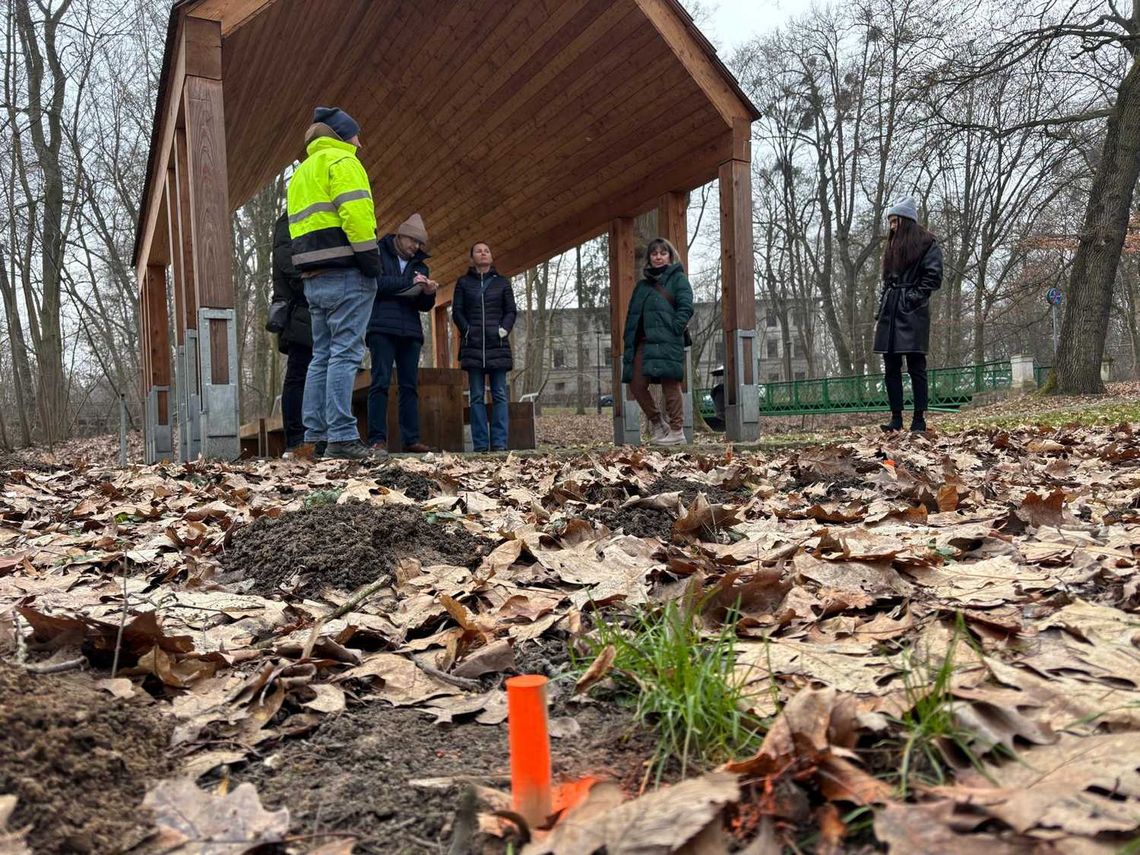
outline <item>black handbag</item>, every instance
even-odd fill
[[[269,332],[275,334],[281,334],[286,328],[289,322],[290,317],[291,305],[289,301],[280,300],[271,302],[269,307],[267,320],[264,328]]]

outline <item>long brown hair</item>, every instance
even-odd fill
[[[935,238],[933,234],[908,217],[899,216],[895,231],[888,235],[882,261],[882,272],[884,276],[903,273],[919,262],[933,243]]]

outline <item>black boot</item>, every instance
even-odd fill
[[[910,432],[923,433],[927,431],[927,426],[924,417],[924,413],[917,410],[914,414],[910,428]]]
[[[901,412],[892,412],[892,416],[889,423],[880,425],[881,430],[885,432],[898,432],[903,430],[903,418]]]

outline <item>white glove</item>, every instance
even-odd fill
[[[500,326],[498,329],[498,334],[501,339],[505,339],[508,335],[508,331]]]

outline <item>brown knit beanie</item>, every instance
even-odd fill
[[[428,243],[428,235],[422,218],[419,213],[413,213],[407,220],[398,227],[396,234],[410,237],[419,241],[426,247]]]

